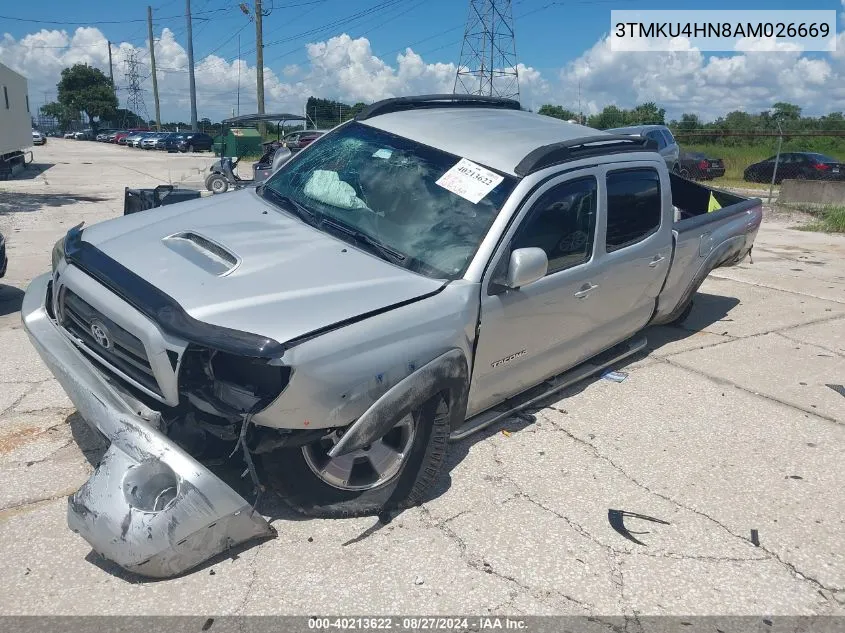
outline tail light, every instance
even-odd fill
[[[708,161],[706,160],[701,160],[698,165],[699,168],[703,170],[706,170],[708,167]]]
[[[830,169],[830,166],[824,163],[816,163],[814,166],[816,170],[822,171],[826,171]]]

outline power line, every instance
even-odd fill
[[[82,22],[76,22],[64,20],[47,20],[23,18],[8,16],[0,16],[0,20],[6,20],[42,24],[47,24],[71,26],[82,26],[105,25],[124,24],[146,22],[146,18],[108,21],[98,20],[93,20]],[[201,12],[206,15],[230,10],[228,8],[220,8]],[[166,20],[170,19],[183,18],[183,14],[173,16],[161,17],[157,20]]]

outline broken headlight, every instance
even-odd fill
[[[268,364],[265,359],[245,357],[218,351],[189,346],[183,358],[180,375],[180,391],[186,394],[194,403],[198,400],[214,408],[218,414],[229,415],[251,411],[260,403],[268,404],[278,396],[289,383],[291,371],[290,367]]]

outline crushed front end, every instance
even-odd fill
[[[61,261],[58,266],[62,271],[36,277],[27,289],[22,308],[22,319],[31,342],[85,420],[105,437],[110,445],[89,480],[68,499],[68,525],[86,539],[94,550],[127,570],[143,576],[160,578],[178,575],[237,544],[274,535],[274,530],[248,501],[197,459],[202,451],[193,451],[171,428],[170,414],[181,412],[176,382],[181,357],[172,350],[181,343],[157,330],[150,320],[78,269]],[[227,428],[224,419],[207,414],[216,430],[224,436],[243,427]],[[243,411],[232,406],[228,420],[244,419]],[[227,448],[244,440],[243,436],[229,440]],[[250,402],[245,394],[240,394],[246,406]],[[61,302],[53,295],[62,290]]]

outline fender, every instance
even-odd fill
[[[469,386],[468,362],[460,349],[452,349],[431,361],[393,386],[357,419],[340,440],[329,452],[329,457],[337,457],[362,448],[382,437],[402,418],[421,405],[438,392],[445,391],[449,394],[449,407],[450,429],[457,428],[465,419]]]
[[[742,245],[737,249],[737,245],[745,243],[745,234],[728,239],[712,250],[691,279],[675,309],[670,313],[651,322],[650,326],[670,322],[680,314],[712,271],[731,260],[724,258],[736,249],[732,265],[739,262],[739,257],[742,253]]]

